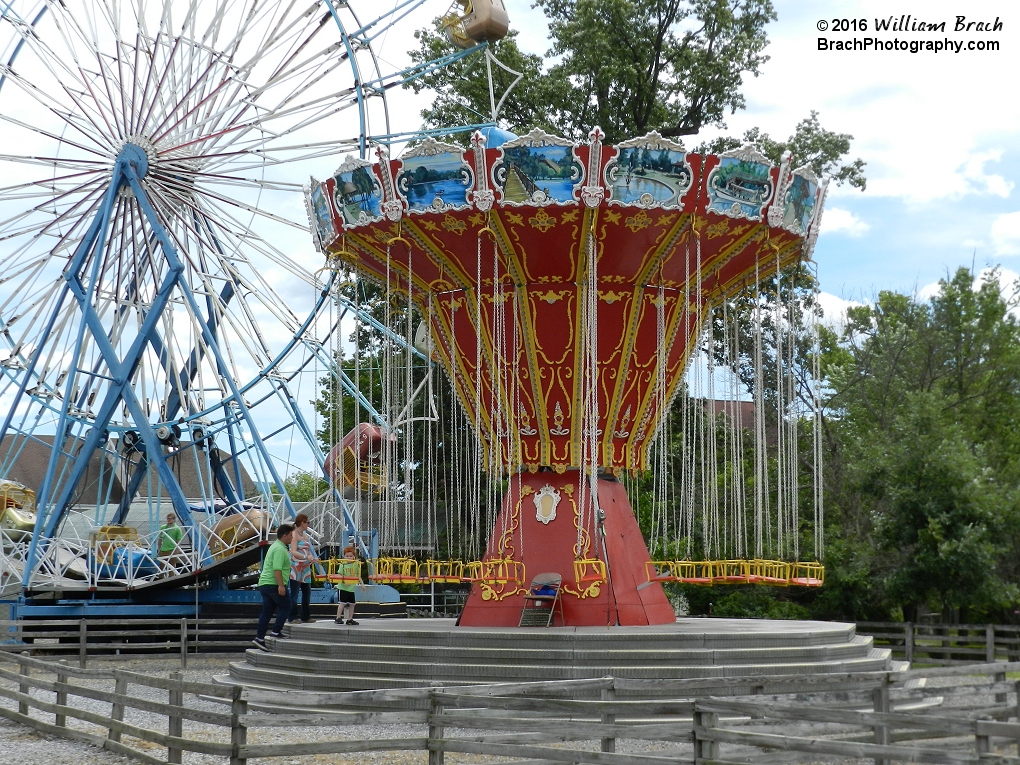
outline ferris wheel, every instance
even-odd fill
[[[309,222],[301,191],[312,170],[345,153],[362,154],[391,135],[385,90],[414,76],[416,71],[383,61],[373,45],[426,0],[406,0],[380,15],[359,19],[355,3],[314,0],[292,3],[251,0],[93,0],[77,2],[0,2],[0,105],[0,469],[0,477],[32,486],[38,517],[33,533],[5,536],[4,555],[19,561],[23,587],[74,577],[145,581],[180,579],[232,558],[243,538],[260,536],[292,511],[279,474],[280,454],[299,442],[322,463],[314,432],[302,414],[294,381],[311,365],[332,361],[321,339],[340,322],[334,307],[322,326],[332,294],[315,276],[321,257],[305,246]],[[158,534],[159,520],[171,509],[187,533],[165,555]],[[131,518],[143,533],[138,540],[119,538]]]

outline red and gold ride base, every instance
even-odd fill
[[[648,582],[645,564],[651,559],[622,483],[612,480],[598,480],[598,502],[604,513],[605,553],[597,530],[593,538],[584,529],[593,527],[594,504],[589,494],[579,508],[580,480],[588,480],[575,470],[563,472],[518,473],[511,481],[486,554],[486,560],[510,560],[519,563],[515,581],[511,563],[504,567],[502,576],[492,567],[475,582],[459,622],[462,626],[518,626],[530,580],[541,573],[561,574],[563,618],[567,626],[651,625],[675,622],[675,616],[659,582]],[[597,565],[576,565],[585,560],[605,560],[605,577],[600,574]],[[583,530],[578,550],[578,522]],[[553,626],[561,626],[558,614]],[[540,515],[550,518],[546,523],[539,519]]]

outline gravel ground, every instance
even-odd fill
[[[0,762],[22,765],[123,765],[135,761],[82,742],[71,741],[38,732],[0,717]],[[249,729],[248,743],[272,743],[361,739],[425,737],[428,729],[423,725],[360,725],[345,727],[320,727]],[[419,765],[427,764],[427,751],[371,752],[350,755],[319,755],[250,759],[250,765]],[[179,658],[146,657],[142,658],[90,658],[89,669],[122,669],[164,677],[180,669]],[[243,660],[243,654],[215,654],[189,658],[185,679],[208,683],[212,676],[226,673],[229,662]],[[184,730],[186,737],[226,742],[230,735],[224,728],[185,720]],[[140,710],[125,709],[125,722],[156,730],[165,730],[166,719]],[[449,753],[445,758],[448,765],[471,765],[477,763],[498,763],[504,758]],[[651,741],[619,740],[618,751],[655,751],[662,755],[664,746]],[[185,765],[224,765],[226,758],[185,751],[183,758]],[[73,706],[106,716],[110,713],[110,703],[76,697]],[[224,712],[229,709],[222,704],[187,695],[186,703],[191,709]],[[167,700],[165,691],[132,685],[129,693],[139,698],[163,702]],[[68,717],[67,724],[81,730],[105,735],[106,730]],[[112,681],[74,679],[75,684],[111,689]],[[166,748],[135,742],[151,748],[151,754],[166,757]],[[571,744],[598,751],[598,742]],[[16,702],[0,698],[0,705],[16,709]],[[53,701],[53,694],[35,691],[43,700]],[[35,711],[34,715],[52,723],[52,717]],[[0,680],[5,687],[15,687],[17,683]]]
[[[40,733],[0,717],[0,762],[21,765],[124,765],[135,761],[87,744]],[[249,730],[248,743],[270,743],[385,738],[423,737],[428,732],[425,725],[362,725],[343,727],[266,728]],[[409,765],[426,765],[428,753],[420,751],[405,752],[373,752],[350,755],[326,755],[256,759],[248,760],[251,765]],[[89,668],[116,668],[165,677],[179,669],[179,659],[158,657],[111,657],[90,659]],[[184,675],[188,681],[209,682],[212,676],[226,673],[229,662],[244,659],[242,654],[215,654],[191,657]],[[616,751],[674,756],[683,761],[691,758],[691,746],[620,739]],[[185,735],[191,738],[221,741],[229,741],[229,733],[222,727],[185,721]],[[125,722],[156,730],[165,730],[166,719],[143,711],[127,709],[125,713]],[[469,765],[500,762],[503,758],[456,754],[446,755],[448,765]],[[224,765],[226,758],[187,752],[183,755],[185,765]],[[110,703],[76,697],[73,705],[106,716],[110,713]],[[224,705],[188,695],[185,702],[191,709],[221,712],[228,711]],[[130,692],[137,697],[155,701],[166,701],[166,691],[132,685]],[[967,706],[993,704],[993,696],[978,694],[960,700]],[[105,729],[69,718],[67,723],[78,729],[105,735]],[[162,758],[166,756],[166,748],[135,742],[150,747],[151,754]],[[569,746],[598,750],[598,741],[578,742]],[[951,686],[950,679],[931,679],[928,687]],[[89,685],[109,689],[113,681],[90,681]],[[0,705],[16,709],[16,702],[0,698]],[[834,758],[825,761],[831,763],[846,763],[858,761]],[[52,701],[53,695],[36,691],[44,700]],[[34,712],[41,719],[51,722],[52,716]],[[766,732],[766,728],[752,722],[750,728]],[[16,687],[14,682],[0,680],[5,687]],[[1002,753],[1016,752],[1015,747],[1005,750],[995,747]],[[944,707],[935,714],[952,713]],[[816,757],[803,762],[820,762]]]

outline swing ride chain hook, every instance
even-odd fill
[[[338,252],[327,254],[327,264],[314,272],[313,277],[318,277],[319,274],[326,271],[337,273],[341,271],[342,265],[344,265],[344,258],[354,258],[356,254],[347,249],[346,234],[341,238],[341,246]]]
[[[396,242],[401,242],[405,244],[409,252],[412,248],[411,242],[402,236],[402,220],[397,222],[397,230],[396,235],[387,241],[387,247],[391,246]]]
[[[478,230],[478,235],[480,236],[484,233],[488,233],[495,244],[498,240],[496,231],[490,227],[492,216],[491,210],[486,213],[485,226]]]

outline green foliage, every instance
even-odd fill
[[[562,133],[572,137],[583,136],[592,125],[602,126],[611,142],[657,129],[667,136],[695,135],[705,125],[722,125],[725,114],[744,107],[745,102],[740,90],[745,72],[756,76],[768,58],[763,52],[767,44],[766,25],[777,17],[769,0],[542,0],[537,1],[550,21],[551,55],[562,57],[550,70],[550,77],[565,89],[565,102],[575,106],[559,118]]]
[[[512,131],[540,127],[574,139],[582,139],[595,124],[601,126],[612,143],[656,129],[668,136],[694,135],[705,125],[723,126],[724,116],[746,105],[740,89],[745,74],[757,75],[768,58],[763,52],[767,44],[766,25],[777,17],[769,0],[538,0],[537,6],[544,11],[550,23],[550,55],[557,61],[545,71],[540,57],[520,52],[513,35],[495,44],[493,52],[505,65],[524,74],[524,79],[509,96],[501,114]],[[432,73],[409,84],[416,92],[427,86],[437,91],[438,99],[423,115],[430,126],[444,126],[487,121],[490,113],[489,95],[480,56]],[[416,63],[428,62],[454,50],[440,33],[436,29],[417,32],[419,47],[412,55]],[[497,93],[501,93],[513,78],[494,69]]]
[[[520,51],[514,31],[490,47],[497,58],[524,77],[508,94],[499,114],[501,124],[518,135],[537,128],[576,140],[584,140],[589,130],[598,124],[613,143],[655,130],[666,136],[696,135],[705,126],[725,128],[724,117],[746,105],[740,88],[747,73],[756,76],[768,58],[763,52],[767,44],[766,25],[777,17],[769,0],[537,0],[550,22],[550,52],[556,62],[546,70],[541,57]],[[751,141],[776,164],[785,150],[791,150],[798,165],[809,164],[819,176],[828,172],[836,183],[865,189],[864,162],[860,158],[844,163],[853,135],[824,130],[814,110],[785,142],[776,140],[756,128],[746,132],[742,139],[722,138],[699,147],[698,151],[723,151]],[[427,127],[438,128],[489,122],[491,107],[483,54],[476,54],[408,83],[416,93],[427,87],[437,93],[433,103],[422,112]],[[419,48],[411,56],[420,65],[455,51],[436,21],[436,28],[416,31]],[[497,101],[513,82],[514,77],[495,65],[492,69]]]
[[[798,593],[790,589],[755,585],[746,586],[699,587],[684,585],[682,591],[690,605],[690,615],[709,615],[717,617],[742,618],[791,619],[806,619],[811,617],[807,607],[792,600]]]
[[[479,54],[459,60],[405,85],[417,93],[427,88],[435,92],[435,97],[430,106],[421,112],[428,127],[449,127],[490,122],[491,108],[484,57]],[[556,83],[542,71],[542,57],[521,52],[516,43],[517,32],[512,30],[507,37],[489,46],[494,55],[509,68],[524,75],[522,79],[509,93],[500,110],[501,123],[510,131],[524,133],[536,127],[555,133],[558,127],[547,116],[555,110],[550,106],[560,98]],[[435,28],[418,30],[414,33],[420,47],[411,53],[413,62],[424,63],[449,54],[456,49],[440,32],[438,18]],[[498,66],[492,66],[494,89],[498,101],[516,78]]]
[[[1015,295],[1002,294],[994,271],[975,286],[972,273],[963,268],[942,282],[930,302],[891,292],[881,292],[874,305],[853,307],[841,336],[830,332],[825,339],[825,373],[830,389],[826,423],[828,508],[837,538],[824,593],[817,601],[818,613],[848,617],[873,616],[876,604],[890,614],[898,610],[911,619],[922,606],[946,612],[958,609],[1005,615],[1016,604],[1020,543],[1017,479],[1020,463],[1016,432],[1020,412],[1020,330],[1010,310],[1016,306]]]
[[[285,478],[284,487],[292,502],[308,502],[321,495],[328,487],[326,481],[321,477],[305,471],[299,471]]]

